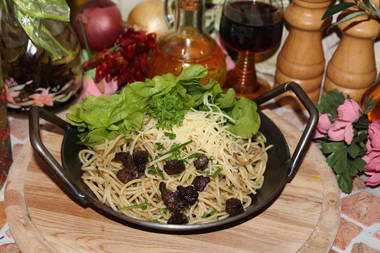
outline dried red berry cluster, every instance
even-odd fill
[[[108,83],[112,80],[117,80],[118,85],[121,86],[136,81],[144,81],[144,77],[147,67],[147,56],[150,49],[156,47],[156,34],[152,33],[146,34],[146,31],[137,31],[131,27],[124,29],[115,42],[115,46],[109,49],[106,49],[101,52],[94,58],[83,64],[84,70],[96,67],[96,72],[95,81],[98,82],[104,78]]]

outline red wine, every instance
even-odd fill
[[[278,46],[282,37],[283,21],[281,11],[273,6],[262,2],[242,1],[228,3],[224,8],[220,26],[220,34],[223,42],[229,47],[235,50],[240,51],[261,52]]]

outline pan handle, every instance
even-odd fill
[[[65,121],[60,118],[54,114],[42,108],[36,107],[32,107],[30,111],[29,118],[29,129],[30,141],[32,146],[37,153],[46,161],[49,166],[47,168],[49,173],[51,173],[53,177],[59,178],[60,185],[66,193],[83,206],[87,206],[89,202],[86,195],[83,194],[69,179],[64,172],[62,167],[47,149],[45,145],[42,142],[40,132],[40,116],[44,119],[62,128],[65,132],[69,131],[72,127]]]
[[[290,90],[295,93],[295,94],[309,113],[309,119],[303,132],[301,137],[291,158],[290,165],[290,170],[288,176],[288,183],[292,180],[297,172],[299,167],[306,152],[309,144],[312,138],[312,134],[313,134],[318,122],[319,113],[313,103],[303,90],[297,83],[293,82],[287,82],[283,84],[274,88],[268,92],[253,100],[259,105],[277,96]]]

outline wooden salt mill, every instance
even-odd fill
[[[321,19],[331,2],[331,0],[293,0],[284,13],[284,18],[290,26],[289,34],[277,58],[277,66],[275,76],[275,84],[276,86],[288,81],[295,81],[299,83],[314,103],[318,102],[325,64],[324,54],[322,46],[322,32],[325,26],[329,25],[330,20],[326,22]],[[287,94],[279,99],[285,105],[289,105],[296,109],[300,109],[299,105],[295,97],[291,94]]]
[[[324,85],[324,92],[335,89],[340,91],[349,96],[360,103],[362,96],[371,85],[375,82],[377,73],[376,68],[374,48],[374,42],[379,33],[380,25],[378,21],[367,16],[361,16],[338,25],[338,27],[342,32],[342,36],[338,46],[327,66],[326,77]]]

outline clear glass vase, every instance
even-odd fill
[[[44,48],[37,45],[28,35],[24,30],[16,16],[13,6],[13,2],[9,0],[4,0],[2,4],[2,13],[0,23],[1,27],[0,34],[0,51],[2,59],[1,65],[3,70],[4,85],[7,93],[7,100],[8,108],[20,110],[27,110],[32,106],[46,107],[50,109],[60,108],[74,97],[79,91],[81,80],[81,74],[79,54],[80,52],[80,45],[77,40],[76,36],[69,23],[46,19],[41,21],[40,26],[33,29],[47,29],[51,35],[50,39],[56,41],[57,49],[67,53],[61,57],[55,57]],[[48,39],[45,38],[41,42],[45,43]]]

